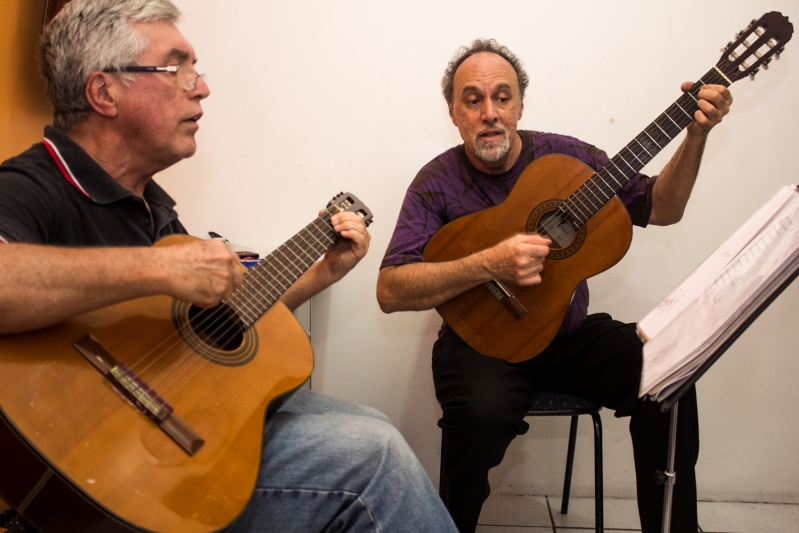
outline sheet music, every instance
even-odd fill
[[[690,284],[682,284],[678,300],[662,303],[668,312],[659,311],[655,320],[660,329],[644,344],[644,365],[639,396],[663,394],[675,388],[673,384],[691,375],[712,353],[711,347],[718,345],[720,339],[727,335],[732,324],[736,323],[762,296],[765,290],[773,286],[775,280],[783,278],[787,268],[795,265],[799,259],[799,195],[793,186],[788,188],[789,196],[779,204],[768,203],[772,212],[757,211],[755,217],[768,220],[749,238],[749,228],[743,236],[748,242],[733,256],[724,258],[724,266],[714,273],[709,269],[699,273],[707,263],[716,269],[721,261],[706,261],[685,280],[692,278]],[[737,241],[734,246],[719,248],[725,252],[739,246]],[[733,237],[741,237],[740,229]]]
[[[693,302],[694,296],[715,279],[727,265],[761,230],[778,210],[795,195],[796,186],[784,186],[744,224],[718,248],[638,323],[638,333],[645,342],[658,334],[663,328],[689,305]]]

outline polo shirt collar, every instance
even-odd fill
[[[57,159],[57,165],[71,185],[94,202],[103,205],[109,204],[135,195],[120,185],[75,142],[62,130],[53,126],[46,126],[44,132],[44,143],[49,152]],[[150,180],[144,190],[144,196],[150,204],[160,204],[170,208],[175,205],[175,201],[154,181]]]

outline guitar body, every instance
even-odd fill
[[[2,471],[0,493],[23,516],[42,531],[76,532],[159,531],[194,533],[218,531],[234,520],[246,506],[255,484],[261,458],[263,428],[268,404],[275,398],[300,386],[309,377],[313,364],[312,351],[304,331],[284,305],[277,301],[247,332],[243,348],[229,351],[191,348],[177,332],[173,320],[180,311],[169,297],[159,296],[134,300],[92,312],[57,325],[25,334],[0,336],[0,442]],[[71,345],[89,332],[120,362],[128,366],[171,407],[181,420],[205,442],[191,456],[153,422],[141,413]],[[161,240],[158,245],[172,245],[188,238],[175,236]]]
[[[576,240],[564,248],[552,247],[550,255],[544,260],[541,284],[527,287],[507,285],[508,289],[527,310],[527,314],[518,320],[482,283],[437,307],[437,311],[463,340],[480,353],[514,362],[530,359],[545,349],[558,332],[575,289],[580,282],[613,266],[625,255],[631,241],[632,231],[630,219],[621,201],[614,197],[591,217]],[[553,211],[593,175],[594,171],[580,161],[565,155],[547,155],[532,162],[523,172],[507,199],[499,205],[458,219],[441,228],[430,240],[424,252],[425,261],[436,262],[456,260],[491,247],[519,233],[533,233],[542,216]]]

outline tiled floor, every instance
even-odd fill
[[[569,503],[569,511],[567,515],[560,514],[560,497],[532,496],[519,496],[503,494],[493,494],[485,503],[476,533],[586,533],[594,530],[594,500],[590,498],[572,498]],[[791,533],[799,531],[799,505],[713,502],[699,502],[699,524],[702,532],[753,533]],[[604,503],[604,518],[605,532],[632,532],[640,530],[635,500],[605,498]]]

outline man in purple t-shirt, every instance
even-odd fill
[[[451,117],[465,143],[436,157],[421,170],[408,189],[391,242],[382,263],[376,294],[383,312],[431,309],[478,285],[493,279],[519,286],[539,284],[550,241],[536,235],[519,234],[466,258],[440,263],[425,263],[422,253],[429,239],[445,224],[457,218],[501,203],[509,194],[524,169],[534,159],[554,153],[570,155],[598,171],[609,161],[605,152],[571,137],[515,129],[523,111],[523,96],[529,80],[516,56],[492,40],[476,40],[451,60],[441,84]],[[660,532],[663,490],[654,484],[654,472],[665,467],[669,418],[656,403],[637,399],[641,367],[641,344],[633,325],[616,321],[606,314],[587,315],[588,289],[584,282],[578,286],[557,337],[540,355],[515,365],[477,353],[444,323],[433,349],[433,374],[437,398],[443,409],[442,425],[447,444],[448,505],[461,532],[474,531],[483,501],[489,492],[487,471],[499,464],[510,441],[529,427],[524,418],[532,390],[572,393],[616,411],[616,416],[631,416],[630,429],[634,448],[639,508],[643,532]],[[687,129],[686,138],[658,177],[651,178],[637,173],[617,192],[635,225],[668,225],[680,220],[694,184],[708,133],[729,110],[733,99],[725,86],[706,84],[697,94],[698,109]],[[681,400],[676,457],[681,483],[675,485],[672,532],[697,532],[695,465],[698,454],[698,426],[695,390]],[[688,91],[693,84],[685,81],[681,90]]]

